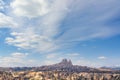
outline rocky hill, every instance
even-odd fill
[[[61,71],[74,72],[84,72],[95,71],[98,69],[87,67],[88,66],[83,66],[73,65],[71,61],[71,60],[64,59],[59,63],[51,65],[38,67],[33,70],[38,71]]]
[[[120,70],[116,70],[105,68],[93,68],[85,66],[75,65],[73,65],[71,60],[64,59],[60,62],[52,65],[48,65],[37,67],[20,67],[6,68],[2,68],[1,66],[0,71],[59,71],[74,72],[78,72],[76,73],[83,72],[90,72],[105,73],[120,73]]]
[[[51,66],[62,67],[72,67],[73,65],[70,59],[69,62],[67,59],[63,59],[60,63],[54,64]]]
[[[114,70],[107,68],[92,68],[85,66],[73,65],[71,61],[72,60],[63,59],[61,62],[56,64],[44,66],[38,67],[22,67],[6,68],[2,68],[1,66],[0,71],[0,80],[120,80],[120,71],[118,70]]]

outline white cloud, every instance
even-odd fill
[[[48,14],[42,18],[44,19],[40,20],[42,21],[40,25],[45,27],[42,27],[43,35],[50,37],[53,37],[57,35],[58,34],[59,34],[60,25],[61,25],[63,19],[64,21],[64,19],[67,15],[68,12],[69,14],[69,6],[71,5],[72,1],[73,0],[54,0],[52,4],[51,9],[49,13],[50,14]]]
[[[79,56],[81,54],[77,53],[70,53],[65,55],[73,57],[75,56]]]
[[[111,21],[113,18],[113,20],[119,15],[115,15],[118,14],[119,10],[118,3],[119,3],[118,1],[110,0],[110,3],[109,0],[101,1],[92,0],[88,1],[84,0],[76,0],[72,5],[71,12],[69,13],[67,18],[65,18],[66,20],[66,22],[63,22],[67,25],[63,26],[67,28],[64,32],[59,38],[58,40],[69,41],[83,41],[92,39],[101,38],[99,39],[103,38],[112,37],[112,36],[120,34],[119,29],[120,29],[118,25]],[[109,25],[113,23],[115,25]]]
[[[36,34],[33,32],[29,30],[29,32],[20,33],[16,32],[12,32],[11,35],[13,37],[8,37],[6,38],[6,42],[7,44],[15,46],[19,48],[26,49],[34,49],[36,51],[43,52],[47,52],[52,51],[57,48],[57,44],[56,46],[54,42],[51,42],[53,41],[48,38],[47,37]]]
[[[78,65],[91,67],[100,67],[104,65],[99,63],[101,62],[87,60],[83,59],[81,60],[76,60],[74,63],[74,65]]]
[[[92,39],[97,38],[111,37],[111,36],[119,34],[119,27],[110,26],[106,24],[107,25],[104,25],[107,20],[114,17],[113,15],[118,11],[118,7],[115,5],[117,1],[111,0],[110,1],[110,3],[113,3],[114,5],[109,6],[108,0],[104,1],[100,1],[92,0],[93,1],[79,0],[74,1],[72,0],[49,0],[51,1],[45,0],[28,0],[30,1],[24,0],[14,0],[10,5],[12,8],[11,12],[12,12],[16,15],[12,15],[12,17],[16,18],[16,21],[20,19],[22,19],[21,22],[17,22],[19,23],[19,27],[16,29],[14,30],[13,28],[11,35],[13,37],[7,37],[6,39],[6,43],[11,44],[9,45],[15,46],[19,48],[26,49],[31,49],[35,51],[44,52],[54,51],[57,49],[62,49],[68,47],[68,46],[71,47],[76,44],[69,43],[69,41],[83,41]],[[24,17],[28,17],[26,18],[28,19],[24,18]],[[29,19],[27,18],[31,18],[32,19]],[[107,6],[107,7],[104,6],[108,5]],[[2,20],[0,20],[0,21],[4,21]]]
[[[14,57],[19,57],[17,58],[21,57],[22,58],[27,56],[29,54],[27,53],[22,53],[17,52],[10,54]]]
[[[21,67],[28,66],[32,66],[36,64],[35,61],[35,60],[30,59],[26,59],[26,58],[28,54],[24,53],[16,52],[17,53],[13,53],[9,56],[2,57],[1,55],[0,59],[0,63],[1,65],[0,66],[5,67],[16,67],[20,66]]]
[[[53,53],[46,55],[46,58],[49,59],[56,58],[57,56],[57,54],[54,54]]]
[[[7,28],[5,27],[13,28],[17,27],[17,23],[14,22],[13,18],[6,15],[2,13],[0,13],[0,28]]]
[[[5,4],[3,0],[0,0],[0,10],[4,10],[5,6]]]
[[[115,67],[120,67],[120,64],[116,64],[118,65],[115,65]]]
[[[99,58],[97,59],[104,60],[108,58],[104,56],[100,56],[101,57],[97,57]]]
[[[53,38],[60,32],[58,32],[58,28],[60,24],[60,23],[64,18],[65,16],[68,11],[67,7],[68,8],[72,0],[53,0],[50,1],[46,0],[29,0],[31,1],[23,0],[14,0],[13,3],[12,1],[10,6],[11,6],[13,10],[10,12],[12,12],[18,16],[23,16],[21,17],[17,17],[17,19],[19,19],[22,21],[17,20],[15,21],[20,21],[17,23],[20,23],[18,28],[14,29],[12,29],[13,32],[11,34],[12,37],[7,37],[5,42],[11,45],[15,46],[19,48],[26,49],[33,49],[34,51],[45,52],[53,51],[59,48],[59,44],[58,46],[57,43]],[[26,17],[31,18],[32,21],[28,20],[29,19],[22,18],[22,17]],[[37,18],[37,22],[35,19],[36,16]],[[34,22],[33,23],[34,20],[36,21]],[[17,16],[13,16],[15,17]],[[27,22],[27,26],[26,24]],[[40,16],[42,17],[39,17]]]
[[[49,5],[48,0],[28,0],[30,1],[26,0],[14,0],[11,4],[12,9],[13,7],[13,12],[15,15],[20,16],[31,18],[42,16],[48,13],[49,11],[49,7],[50,9]]]
[[[44,65],[51,65],[59,62],[56,61],[50,60],[45,60],[44,63]]]

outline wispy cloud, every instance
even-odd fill
[[[17,58],[21,57],[22,58],[27,56],[28,54],[29,53],[24,53],[17,52],[10,54],[14,57],[19,57]]]
[[[101,57],[97,57],[99,58],[97,59],[104,60],[108,58],[104,56],[100,56]]]
[[[5,2],[2,0],[0,0],[0,11],[4,10],[5,8]]]
[[[90,1],[76,0],[77,1],[69,0],[50,0],[52,1],[44,0],[32,0],[28,2],[27,0],[13,0],[15,1],[11,2],[10,7],[12,8],[11,13],[15,14],[14,18],[22,19],[25,22],[21,22],[21,23],[18,28],[12,30],[14,31],[12,32],[21,33],[24,35],[12,35],[13,37],[6,38],[7,43],[13,45],[17,47],[20,47],[24,49],[28,49],[40,47],[38,51],[53,51],[57,49],[61,49],[62,47],[66,45],[70,45],[69,41],[82,41],[99,38],[104,38],[113,36],[119,34],[119,27],[117,26],[110,26],[108,22],[110,21],[108,20],[115,17],[117,17],[113,15],[116,14],[118,10],[117,1],[110,0],[112,1],[109,2],[114,4],[109,6],[108,0],[104,1],[98,1],[94,0]],[[9,25],[12,25],[7,23],[14,23],[12,22],[8,22],[12,20],[7,20],[9,21],[3,21]],[[107,7],[105,8],[101,6],[106,6],[107,4]],[[10,16],[12,18],[13,16],[14,15]],[[64,42],[68,42],[67,44]]]
[[[14,22],[13,18],[8,16],[3,13],[0,13],[0,28],[13,28],[17,27],[17,23]]]
[[[65,23],[65,26],[63,26],[68,28],[59,38],[59,39],[69,41],[83,41],[92,39],[101,38],[99,39],[109,37],[120,34],[118,30],[119,29],[119,25],[115,24],[117,25],[110,25],[111,23],[115,23],[113,22],[108,22],[112,19],[116,19],[114,18],[118,15],[115,14],[117,14],[119,9],[117,1],[110,0],[110,2],[107,1],[109,0],[101,1],[97,1],[95,0],[89,1],[78,0],[73,3],[73,6],[74,4],[72,11],[71,9],[71,13],[69,13],[67,18],[66,19],[64,23]],[[114,5],[110,5],[111,2]],[[83,4],[85,5],[82,5]]]
[[[77,56],[81,55],[79,54],[81,53],[70,53],[65,55],[69,56],[73,56],[71,57]]]
[[[48,13],[49,11],[50,6],[49,5],[48,0],[29,0],[31,1],[23,0],[15,0],[10,4],[11,8],[12,6],[13,12],[16,16],[19,16],[31,18],[42,16]]]
[[[21,23],[18,28],[14,29],[12,29],[13,32],[11,32],[11,35],[13,37],[7,37],[5,42],[11,45],[25,49],[35,49],[37,51],[47,52],[52,51],[58,49],[59,45],[58,47],[56,40],[55,42],[54,38],[59,32],[59,30],[58,29],[62,20],[65,16],[68,11],[67,10],[67,6],[68,8],[72,0],[71,1],[65,0],[60,1],[56,0],[55,1],[51,1],[45,0],[47,1],[41,0],[32,0],[28,2],[29,1],[23,0],[24,1],[19,0],[15,0],[11,3],[10,7],[12,8],[11,14],[12,12],[15,16],[14,17],[22,19],[25,22],[21,22]],[[16,35],[12,34],[12,33],[17,33]],[[31,21],[31,20],[35,22],[35,24],[32,22]],[[28,25],[25,24],[28,23]],[[32,7],[27,7],[30,6]],[[34,16],[33,14],[34,12]],[[13,17],[12,15],[11,17]],[[18,19],[17,21],[19,21]],[[27,18],[29,19],[26,19]],[[25,28],[27,29],[24,29]]]
[[[119,16],[119,5],[120,1],[110,0],[99,0],[101,1],[95,0],[67,0],[20,0],[16,0],[10,1],[10,3],[5,9],[5,2],[2,0],[0,0],[0,10],[0,28],[9,28],[11,32],[9,37],[7,36],[5,40],[6,44],[9,44],[10,46],[14,46],[21,49],[26,50],[30,50],[34,51],[38,53],[48,53],[48,51],[51,55],[52,56],[48,55],[49,57],[47,58],[51,58],[56,56],[56,54],[51,54],[51,52],[56,52],[64,50],[67,48],[73,47],[80,44],[77,44],[81,41],[85,41],[93,39],[98,39],[111,37],[116,35],[120,35],[120,30],[119,23],[119,19],[116,23],[115,20],[117,20]],[[71,56],[69,55],[75,56],[80,55],[77,53],[72,53],[64,56],[66,57]],[[64,57],[62,55],[60,55],[60,56]],[[74,52],[74,47],[73,50]]]
[[[16,52],[14,53],[10,54],[12,55],[2,57],[1,55],[0,59],[0,63],[1,65],[0,66],[5,67],[9,67],[7,66],[12,67],[25,66],[32,66],[36,64],[35,61],[35,60],[30,59],[26,59],[26,58],[28,54],[24,53]]]
[[[47,57],[45,58],[50,59],[55,58],[59,55],[57,54],[49,54],[45,56]]]
[[[19,33],[17,32],[12,32],[11,35],[13,37],[8,37],[6,38],[6,42],[7,44],[15,46],[22,49],[30,49],[28,50],[32,49],[33,50],[34,49],[39,52],[41,51],[42,52],[48,52],[56,49],[57,48],[57,44],[56,46],[54,42],[53,42],[48,38],[44,36],[42,36],[32,33],[32,31],[30,31],[30,28],[28,32]]]

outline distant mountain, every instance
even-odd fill
[[[64,59],[59,63],[51,65],[38,67],[35,69],[33,70],[40,71],[54,71],[52,70],[58,71],[62,71],[75,72],[86,72],[93,71],[97,71],[97,69],[88,67],[87,66],[83,66],[73,65],[71,60]]]
[[[118,71],[119,70],[120,72],[120,67],[101,67],[101,69],[106,69],[113,70],[117,70]]]
[[[115,68],[111,68],[114,70],[120,70],[120,67],[113,67]]]
[[[2,68],[1,66],[0,71],[58,71],[73,72],[93,72],[102,73],[100,72],[105,73],[117,73],[115,72],[120,73],[120,68],[113,68],[115,69],[111,68],[104,67],[98,68],[93,68],[85,66],[75,65],[73,65],[71,60],[64,59],[59,63],[58,63],[52,65],[48,65],[37,67],[18,67],[8,68],[10,67],[6,68]]]
[[[72,67],[73,65],[70,59],[69,62],[67,59],[63,59],[60,63],[54,64],[51,66],[60,67],[65,67],[63,68],[68,67]]]

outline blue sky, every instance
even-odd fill
[[[119,7],[120,1],[118,0],[99,0],[101,1],[95,0],[28,0],[0,0],[0,63],[2,67],[6,67],[13,66],[11,67],[20,66],[38,66],[52,64],[56,63],[60,61],[64,58],[71,59],[75,65],[79,65],[95,67],[106,66],[120,66],[120,58],[119,60],[120,54],[120,19],[120,5]]]

